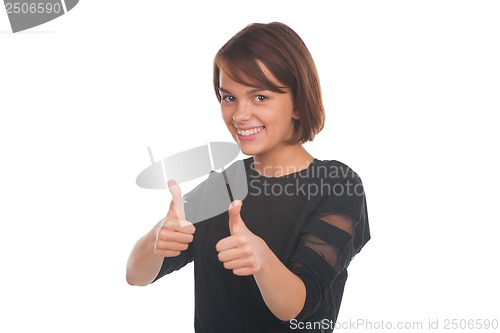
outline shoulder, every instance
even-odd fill
[[[364,210],[364,203],[365,199],[364,188],[360,177],[354,170],[344,163],[336,160],[315,160],[314,167],[311,173],[317,188],[320,200],[318,210],[322,212],[334,212],[353,217],[354,219],[359,220]]]
[[[361,183],[361,178],[351,167],[344,163],[337,160],[323,160],[315,159],[312,165],[311,173],[313,177],[329,181],[334,183],[339,182],[344,182],[349,180],[357,183]]]

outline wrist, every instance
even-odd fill
[[[156,226],[152,228],[148,234],[146,236],[146,242],[148,247],[154,252],[159,231],[160,231],[161,226],[162,225],[158,224]]]
[[[272,273],[273,262],[278,259],[277,258],[273,252],[269,247],[265,241],[260,238],[259,237],[260,247],[260,264],[259,271],[254,274],[263,275],[267,274],[270,272]]]

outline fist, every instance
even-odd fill
[[[216,249],[218,252],[218,258],[223,264],[226,269],[232,270],[234,275],[243,276],[251,275],[260,271],[267,245],[262,239],[251,232],[246,226],[240,215],[242,205],[242,201],[236,200],[229,206],[229,224],[230,236],[219,241],[216,245]]]
[[[168,186],[172,196],[169,210],[165,218],[161,220],[157,226],[156,237],[154,249],[155,254],[162,257],[174,257],[180,255],[181,251],[186,250],[191,242],[193,241],[196,228],[193,224],[185,219],[184,204],[180,189],[175,181],[169,181]]]

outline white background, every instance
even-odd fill
[[[500,4],[496,1],[349,1],[323,2],[311,1],[182,1],[82,1],[69,14],[23,33],[11,34],[7,15],[0,12],[0,332],[192,332],[194,301],[192,264],[146,288],[127,286],[124,267],[132,245],[166,213],[170,195],[165,191],[144,190],[135,185],[135,176],[149,165],[148,145],[157,159],[212,141],[231,141],[222,121],[211,83],[212,58],[225,41],[250,22],[282,21],[296,30],[306,42],[316,62],[322,84],[327,115],[326,129],[307,148],[318,159],[337,159],[353,167],[364,179],[373,238],[352,264],[338,322],[362,319],[378,322],[421,321],[425,330],[428,320],[499,318],[498,227],[498,114],[500,110]]]

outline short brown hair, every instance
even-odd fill
[[[216,95],[220,103],[221,100],[219,76],[222,69],[229,77],[240,84],[262,88],[275,92],[285,93],[284,88],[289,88],[292,94],[294,107],[300,119],[295,120],[295,133],[290,143],[294,144],[312,141],[315,135],[323,129],[325,117],[320,84],[315,64],[309,51],[299,35],[285,24],[277,22],[266,24],[255,23],[249,25],[232,37],[217,53],[214,60],[213,82]],[[259,62],[265,65],[268,69],[284,87],[278,86],[267,78],[259,66]]]

